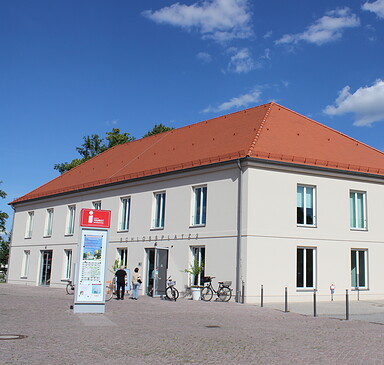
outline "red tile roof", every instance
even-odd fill
[[[104,185],[117,182],[226,161],[247,157],[284,162],[379,175],[384,175],[384,153],[275,103],[271,103],[194,124],[114,147],[63,174],[11,203],[16,203],[32,199]]]

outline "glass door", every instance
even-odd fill
[[[164,295],[165,293],[167,277],[168,257],[168,249],[158,248],[152,248],[147,250],[147,286],[146,290],[148,295],[155,296],[153,297]]]
[[[52,250],[44,250],[46,251],[41,251],[41,268],[40,281],[40,285],[45,286],[49,286],[50,284],[51,277],[52,257]]]

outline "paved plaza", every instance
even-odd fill
[[[74,314],[70,307],[74,298],[65,294],[65,289],[60,289],[0,284],[0,364],[50,364],[118,365],[129,364],[296,364],[384,364],[384,325],[384,302],[366,303],[360,301],[358,307],[351,303],[351,321],[324,317],[325,313],[320,313],[326,307],[319,306],[319,317],[314,318],[311,314],[312,303],[297,306],[308,315],[294,313],[295,305],[291,304],[289,313],[283,313],[284,305],[273,308],[238,304],[234,302],[224,303],[195,301],[184,299],[173,302],[147,297],[140,297],[138,301],[128,300],[107,302],[105,314]],[[22,335],[27,337],[19,339],[6,339],[5,335]],[[338,306],[343,309],[343,303],[339,302],[330,309],[331,313]]]

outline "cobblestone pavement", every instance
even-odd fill
[[[107,302],[105,314],[74,314],[69,308],[73,298],[60,289],[0,284],[0,335],[20,334],[28,337],[17,340],[0,340],[0,364],[47,364],[51,365],[62,364],[118,365],[129,364],[330,364],[384,364],[384,325],[356,320],[349,321],[283,312],[275,309],[234,303],[201,302],[184,299],[173,302],[141,296],[138,301],[128,300]]]

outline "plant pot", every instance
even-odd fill
[[[201,298],[201,287],[191,287],[192,296],[192,300],[200,300]]]

